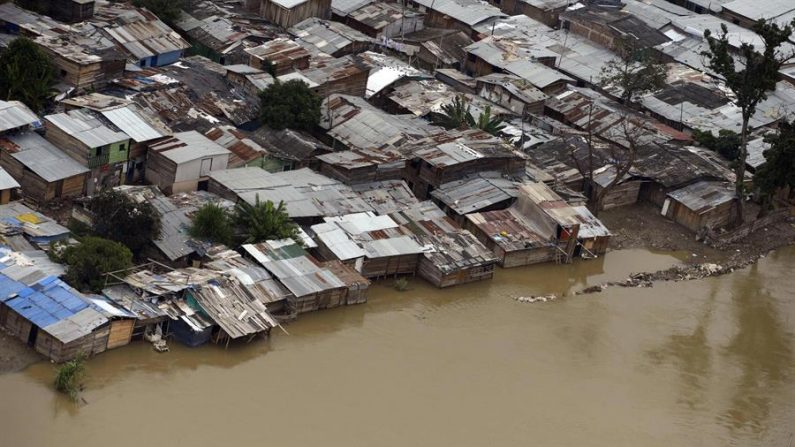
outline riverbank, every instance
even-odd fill
[[[696,235],[675,223],[663,217],[649,203],[605,211],[599,216],[608,227],[615,229],[611,245],[612,249],[642,248],[672,251],[686,251],[691,254],[683,264],[666,269],[653,272],[635,272],[625,280],[610,282],[586,288],[574,293],[579,294],[597,293],[614,286],[625,287],[651,287],[655,281],[683,281],[727,274],[752,264],[772,251],[786,246],[795,245],[795,219],[791,218],[762,227],[737,241],[725,244],[717,248],[698,240]]]

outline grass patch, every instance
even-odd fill
[[[77,401],[80,392],[83,388],[82,380],[85,376],[86,369],[85,364],[86,356],[81,353],[76,358],[61,365],[57,369],[54,384],[56,390],[68,395],[72,400]]]
[[[402,277],[397,279],[396,279],[393,284],[394,289],[400,292],[402,292],[407,291],[409,287],[409,283],[408,279]]]

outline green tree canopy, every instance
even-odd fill
[[[161,224],[159,214],[155,208],[147,202],[137,203],[127,195],[114,190],[105,190],[92,198],[88,206],[93,215],[93,231],[95,235],[122,243],[127,247],[137,256],[151,241],[159,238],[161,233]]]
[[[719,130],[719,135],[716,137],[711,131],[703,131],[696,129],[693,134],[694,139],[703,146],[713,151],[718,153],[728,160],[733,162],[737,160],[740,152],[741,139],[739,134],[730,130],[724,129]]]
[[[461,95],[457,95],[451,103],[442,105],[442,113],[434,116],[432,120],[434,124],[439,125],[448,129],[460,129],[462,130],[476,128],[484,131],[496,136],[505,128],[502,118],[491,115],[491,106],[486,106],[485,110],[481,112],[477,119],[472,115],[469,101]]]
[[[780,189],[788,187],[795,190],[795,121],[791,122],[784,122],[779,125],[778,133],[767,137],[766,141],[772,146],[764,152],[766,162],[757,169],[754,178],[754,185],[758,188],[763,199],[763,207],[760,213],[764,214],[769,207],[771,197]]]
[[[85,292],[100,292],[105,284],[104,273],[125,269],[132,266],[132,254],[130,250],[120,243],[106,239],[95,237],[86,237],[81,240],[80,244],[67,247],[55,258],[59,261],[67,265],[65,279],[72,287]]]
[[[710,48],[701,54],[706,58],[706,67],[721,78],[734,95],[733,103],[740,109],[742,121],[738,159],[744,161],[747,157],[748,128],[750,119],[756,112],[758,104],[766,98],[769,91],[774,90],[779,79],[779,70],[785,62],[792,58],[793,54],[783,54],[780,48],[790,37],[795,26],[795,18],[791,24],[783,27],[772,21],[761,19],[752,27],[762,40],[764,44],[757,48],[751,43],[743,42],[737,51],[730,42],[730,37],[726,25],[721,25],[721,33],[714,37],[709,29],[703,33]],[[737,206],[737,211],[732,220],[733,225],[741,224],[744,220],[745,162],[740,162],[735,165]]]
[[[22,102],[35,112],[40,112],[44,109],[52,95],[55,82],[56,72],[50,57],[32,41],[23,36],[12,41],[5,50],[0,51],[0,98],[7,100],[17,100]]]
[[[137,7],[142,7],[147,9],[153,13],[162,21],[168,24],[173,24],[178,18],[184,6],[184,0],[133,0],[133,5]]]
[[[193,215],[192,224],[189,230],[189,233],[193,238],[230,245],[234,242],[234,228],[231,219],[227,210],[216,204],[211,203],[203,206]]]
[[[638,95],[659,90],[666,85],[667,73],[667,67],[650,49],[642,48],[627,47],[618,52],[620,56],[607,62],[601,71],[600,84],[604,87],[612,86],[621,89],[622,93],[621,100],[626,103],[631,103]]]
[[[237,203],[235,211],[237,222],[244,237],[244,243],[258,243],[266,240],[292,238],[297,240],[298,228],[290,219],[283,201],[276,205],[271,201],[262,202],[257,194],[254,206],[242,201]]]
[[[310,89],[307,84],[299,80],[291,80],[283,83],[277,80],[267,88],[260,93],[261,109],[260,115],[262,123],[275,130],[281,130],[287,128],[309,130],[316,126],[319,122],[321,117],[321,98]]]

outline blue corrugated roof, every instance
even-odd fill
[[[4,302],[14,296],[20,291],[26,288],[26,285],[17,281],[11,279],[4,275],[0,274],[0,302]]]
[[[14,290],[17,296],[6,301],[8,306],[38,327],[44,328],[72,316],[89,307],[88,303],[82,299],[67,285],[57,278],[53,277],[47,277],[31,287],[26,287],[20,283],[21,287],[17,287],[8,281],[15,282],[0,273],[0,291],[7,289]]]

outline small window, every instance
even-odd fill
[[[96,155],[97,157],[102,156],[105,148],[103,147],[98,147],[100,148],[96,148]]]
[[[119,147],[119,151],[123,151],[122,152],[126,150],[126,144],[121,144]]]

